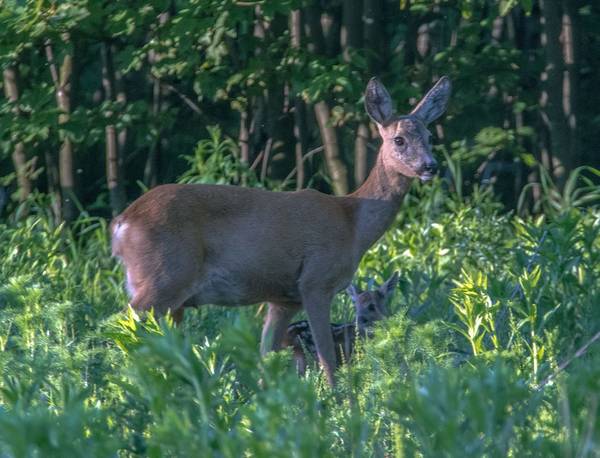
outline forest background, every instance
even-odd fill
[[[0,104],[0,161],[4,191],[0,207],[6,212],[35,192],[49,196],[56,220],[71,220],[83,210],[106,216],[120,212],[127,203],[151,186],[176,180],[201,181],[218,176],[219,181],[295,190],[308,186],[342,195],[361,185],[373,163],[379,140],[362,107],[362,93],[370,77],[379,76],[390,90],[400,113],[407,111],[439,75],[449,75],[455,88],[446,119],[433,127],[437,155],[446,165],[446,177],[452,186],[462,188],[462,182],[494,187],[507,207],[514,208],[525,185],[540,181],[539,163],[560,183],[577,165],[598,165],[600,84],[599,7],[592,1],[375,1],[151,1],[106,2],[93,0],[17,2],[4,0],[0,15],[0,59],[5,97]],[[540,199],[539,185],[533,184],[528,199]],[[452,176],[460,167],[461,177]]]

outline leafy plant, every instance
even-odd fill
[[[182,183],[240,184],[243,179],[250,185],[256,186],[260,183],[253,171],[249,169],[247,164],[243,164],[239,158],[239,152],[237,144],[230,138],[222,136],[221,129],[217,126],[207,127],[209,138],[199,141],[192,156],[183,156],[191,167],[179,178]]]
[[[527,193],[532,190],[539,187],[541,194],[541,198],[536,200],[532,209],[534,213],[543,212],[548,215],[560,215],[572,209],[597,202],[600,198],[600,190],[597,184],[590,178],[585,175],[586,172],[593,176],[600,177],[600,170],[589,166],[582,166],[575,169],[569,173],[562,188],[555,182],[546,168],[541,165],[538,168],[540,179],[540,183],[528,183],[521,192],[518,203],[517,209],[519,213],[523,213],[525,206]]]

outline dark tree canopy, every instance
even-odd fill
[[[540,181],[539,163],[560,186],[570,170],[584,164],[597,166],[599,91],[593,90],[599,83],[600,35],[598,6],[578,0],[453,1],[277,1],[257,2],[194,0],[111,2],[77,0],[65,1],[5,1],[0,11],[0,59],[5,97],[0,105],[0,160],[3,183],[12,196],[12,206],[27,200],[32,192],[50,195],[56,218],[70,220],[83,208],[106,215],[118,212],[144,189],[166,181],[216,181],[289,190],[309,186],[342,195],[364,181],[377,150],[377,136],[363,108],[361,96],[368,80],[376,75],[388,86],[399,111],[407,112],[435,79],[448,74],[455,88],[446,120],[433,128],[438,157],[446,160],[445,178],[461,193],[462,182],[494,186],[507,206],[514,206],[524,185]]]

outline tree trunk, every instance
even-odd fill
[[[314,104],[314,111],[324,148],[326,165],[332,180],[332,186],[335,194],[342,195],[348,193],[348,182],[347,169],[340,157],[340,151],[336,128],[330,122],[330,107],[326,101],[322,100]],[[308,41],[308,49],[316,54],[322,54],[332,55],[337,42],[339,45],[339,23],[331,14],[327,13],[322,14],[316,6],[308,6],[306,10],[306,33]]]
[[[301,98],[296,96],[294,99],[294,122],[295,150],[296,183],[296,189],[299,190],[304,187],[305,178],[304,155],[308,144],[306,120],[306,107],[304,102]]]
[[[55,86],[57,105],[61,113],[58,120],[59,125],[67,123],[69,120],[71,108],[71,90],[73,67],[73,55],[66,52],[59,70],[57,67],[54,57],[51,41],[47,40],[45,44],[46,55],[53,81]],[[75,191],[74,169],[73,160],[73,147],[70,139],[66,136],[62,139],[62,143],[59,151],[59,179],[61,191],[61,213],[62,219],[68,222],[73,220],[76,216],[77,209],[75,203],[76,196]],[[63,34],[62,38],[65,45],[68,45],[70,40],[68,34]]]
[[[52,150],[46,149],[44,153],[44,157],[46,169],[47,185],[48,192],[51,197],[51,205],[54,219],[57,224],[61,219],[61,206],[60,183],[59,171],[58,171],[56,155]]]
[[[354,0],[344,0],[343,5],[342,24],[340,36],[340,42],[342,49],[343,57],[346,62],[350,62],[351,58],[351,50],[361,48],[363,36],[362,29],[362,3],[358,3]]]
[[[369,72],[373,75],[379,75],[382,70],[385,57],[385,48],[383,45],[383,33],[385,29],[382,23],[382,4],[381,0],[364,0],[363,7],[363,23],[364,45],[367,50],[374,51],[367,55]]]
[[[296,181],[296,189],[299,190],[304,187],[305,174],[304,161],[304,153],[307,147],[306,107],[302,98],[293,93],[292,94],[294,109],[294,127],[293,129],[295,141],[295,145],[294,149],[295,153]],[[301,45],[302,29],[302,16],[300,10],[295,10],[291,12],[290,22],[291,40],[291,47],[295,49],[300,49]]]
[[[250,136],[249,132],[248,111],[247,107],[244,107],[240,112],[240,121],[239,136],[240,160],[243,165],[247,167],[249,163],[250,153],[250,147],[249,140]],[[244,173],[241,178],[241,185],[247,185],[247,175]]]
[[[580,146],[578,124],[579,71],[579,51],[578,20],[577,1],[573,0],[563,0],[562,30],[561,34],[564,65],[563,80],[563,101],[562,105],[567,124],[567,128],[569,132],[569,149],[567,153],[570,159],[570,163],[571,167],[576,167],[580,162]]]
[[[117,146],[119,153],[119,160],[118,165],[119,173],[122,189],[124,204],[127,198],[126,187],[126,177],[125,164],[127,148],[128,132],[128,128],[124,127],[117,132]],[[125,107],[127,103],[127,96],[124,79],[121,71],[115,69],[115,80],[116,100],[121,107]]]
[[[382,33],[384,28],[381,22],[382,12],[382,7],[381,0],[364,0],[362,7],[363,8],[362,21],[362,30],[365,50],[368,51],[367,56],[367,62],[370,75],[378,75],[382,70],[384,56],[382,50]],[[368,147],[370,136],[368,121],[360,121],[357,126],[354,148],[354,183],[356,187],[360,186],[367,177],[369,160]],[[344,6],[351,3],[347,1]]]
[[[542,15],[541,21],[543,29],[542,44],[545,53],[546,63],[542,76],[544,86],[541,96],[540,104],[542,108],[542,119],[549,132],[550,138],[550,151],[553,157],[552,164],[552,171],[559,182],[563,181],[566,173],[573,168],[573,161],[569,154],[570,145],[568,124],[563,109],[564,98],[563,85],[564,64],[560,39],[561,33],[561,21],[560,2],[553,0],[544,0],[540,2]]]
[[[322,11],[320,21],[324,39],[325,53],[328,57],[338,57],[340,50],[340,25],[339,16],[332,11]]]
[[[325,48],[325,41],[320,20],[320,12],[318,7],[314,5],[311,5],[306,8],[304,16],[305,18],[304,22],[305,32],[308,39],[307,48],[310,52],[317,54],[323,53]]]
[[[164,91],[160,80],[156,77],[153,82],[152,103],[152,112],[154,120],[157,124],[157,135],[149,149],[148,155],[144,169],[143,181],[145,185],[151,188],[157,185],[159,180],[158,175],[158,164],[160,160],[160,156],[162,144],[162,130],[158,124],[158,120],[160,113],[166,109],[165,103],[163,95]],[[159,27],[163,25],[169,21],[171,17],[171,12],[174,8],[173,2],[170,2],[168,10],[160,14],[158,18]],[[162,56],[153,50],[149,53],[148,60],[151,66],[160,61]]]
[[[348,193],[348,181],[347,170],[340,156],[340,150],[335,127],[330,124],[330,109],[328,103],[324,100],[317,102],[314,106],[315,114],[319,127],[320,132],[324,145],[325,156],[327,167],[331,176],[334,193],[338,195],[344,195]]]
[[[25,146],[22,142],[18,141],[14,146],[12,154],[12,158],[16,173],[18,189],[18,198],[20,203],[25,202],[30,194],[32,189],[31,184],[25,150]],[[20,116],[20,111],[17,105],[19,96],[18,87],[18,75],[16,66],[9,66],[3,71],[4,83],[4,88],[6,97],[13,105],[13,112],[16,116]]]
[[[369,130],[366,124],[362,122],[358,125],[354,148],[355,154],[355,159],[354,178],[356,187],[360,186],[364,181],[368,174],[368,152]]]
[[[162,131],[158,125],[158,118],[162,108],[162,88],[159,80],[155,79],[153,82],[152,105],[152,112],[154,120],[157,124],[157,134],[149,150],[144,169],[143,180],[144,184],[150,188],[155,187],[158,183],[158,177],[157,173],[158,169],[158,163],[160,152]]]
[[[106,176],[111,209],[113,216],[117,215],[125,208],[125,197],[120,168],[120,154],[118,146],[117,135],[116,129],[114,124],[110,124],[105,127],[105,140]],[[103,43],[101,48],[102,60],[102,83],[104,88],[105,98],[106,102],[115,102],[116,98],[115,81],[115,73],[114,69],[111,44]],[[113,115],[113,111],[108,111],[105,115],[110,119]]]
[[[350,64],[352,57],[352,51],[361,47],[363,39],[362,19],[362,2],[358,3],[354,0],[344,0],[343,5],[342,23],[340,41],[342,48],[344,61]],[[363,172],[366,179],[367,155],[367,150],[366,137],[363,133],[367,128],[364,122],[359,122],[356,128],[354,152],[354,171],[355,185],[358,186],[364,179],[359,181],[356,179],[362,177]]]

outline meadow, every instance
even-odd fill
[[[580,205],[595,197],[598,189],[583,180],[588,170],[578,169],[561,193],[550,186],[544,187],[543,216],[506,212],[489,190],[477,187],[464,198],[437,178],[432,185],[415,185],[390,231],[365,255],[355,280],[360,283],[374,276],[379,282],[398,269],[400,284],[390,306],[393,316],[377,327],[373,338],[360,344],[354,362],[338,371],[339,386],[332,390],[315,367],[303,379],[296,375],[289,351],[259,357],[259,339],[264,307],[226,308],[213,306],[187,311],[183,324],[175,328],[170,319],[139,318],[127,305],[121,269],[111,257],[106,220],[84,214],[69,226],[54,223],[43,196],[29,205],[29,215],[15,222],[8,219],[0,225],[0,456],[35,456],[260,456],[473,456],[598,456],[600,448],[598,409],[600,386],[600,322],[600,208]],[[352,321],[352,307],[346,293],[337,296],[333,313],[335,321]]]

